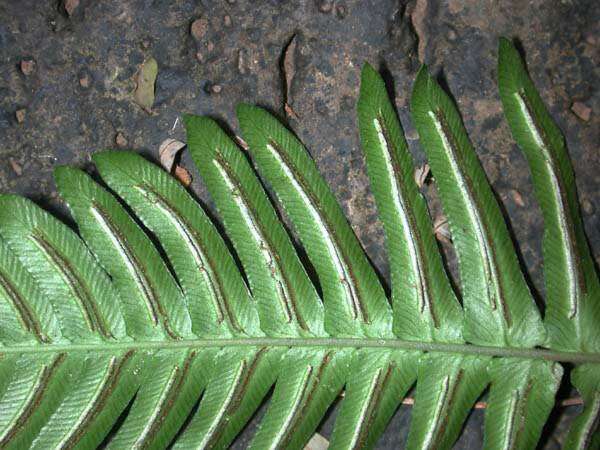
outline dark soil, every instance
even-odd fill
[[[542,222],[524,157],[514,143],[502,114],[495,81],[498,36],[517,38],[525,54],[532,77],[567,138],[586,229],[596,260],[600,262],[600,90],[600,9],[597,0],[451,0],[225,1],[195,0],[161,1],[81,0],[69,16],[62,2],[46,0],[0,0],[0,191],[24,194],[64,217],[66,211],[57,196],[51,175],[53,167],[65,163],[88,168],[91,153],[120,145],[158,160],[158,145],[168,137],[184,140],[181,113],[210,114],[237,129],[233,106],[242,101],[263,105],[285,117],[284,100],[298,116],[287,121],[304,141],[342,205],[374,264],[386,278],[388,274],[382,231],[368,184],[357,133],[355,104],[357,98],[360,67],[366,60],[381,68],[390,82],[407,135],[418,161],[423,160],[408,118],[408,95],[415,73],[422,61],[430,65],[456,99],[485,170],[508,217],[535,290],[543,294],[541,248]],[[150,114],[133,102],[134,79],[141,63],[152,55],[159,65],[155,102]],[[411,407],[401,407],[377,448],[398,448],[406,439]],[[566,425],[577,408],[567,408],[553,417],[541,447],[549,449],[560,448]],[[456,448],[481,448],[483,411],[474,411]],[[294,52],[284,64],[294,72],[289,91],[285,96],[282,53],[295,34]],[[186,153],[181,163],[190,169],[194,180],[191,188],[205,199],[205,194]],[[252,435],[256,419],[236,444],[242,448]],[[329,435],[335,411],[325,420],[321,433]],[[190,24],[201,18],[192,32]]]

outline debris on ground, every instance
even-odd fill
[[[192,22],[190,28],[190,32],[193,37],[196,41],[200,41],[206,35],[208,28],[208,20],[204,17],[200,17]]]
[[[82,74],[79,79],[79,83],[82,88],[88,88],[90,85],[90,78],[88,74]]]
[[[284,50],[283,55],[283,59],[281,67],[283,72],[283,77],[285,81],[284,86],[284,109],[287,116],[298,119],[298,116],[291,106],[291,90],[292,84],[295,74],[295,55],[297,44],[296,34],[294,34]]]
[[[235,139],[237,144],[244,150],[247,151],[249,150],[249,146],[245,140],[241,137],[237,135],[235,135]]]
[[[521,194],[517,190],[513,189],[511,189],[510,194],[515,204],[520,207],[524,207],[525,206],[525,202]]]
[[[574,102],[571,107],[571,111],[578,117],[582,120],[586,122],[590,120],[592,109],[584,103],[582,102]]]
[[[435,235],[437,240],[444,243],[449,244],[452,242],[451,234],[448,221],[446,217],[442,215],[440,215],[435,218],[433,226]]]
[[[9,158],[9,163],[13,171],[17,176],[21,176],[23,172],[21,165],[16,161],[12,158]]]
[[[304,450],[327,450],[329,446],[329,441],[325,437],[318,433],[315,433],[311,438],[304,448]]]
[[[18,123],[22,123],[25,120],[26,116],[26,109],[19,109],[15,112],[15,116]]]
[[[161,143],[159,147],[159,154],[160,162],[163,168],[169,172],[173,169],[174,162],[178,152],[184,148],[186,144],[182,142],[172,138],[168,138]]]
[[[78,0],[65,0],[64,2],[64,6],[65,10],[69,16],[72,16],[76,9],[79,5],[80,1]]]
[[[123,148],[127,146],[128,142],[123,133],[119,132],[118,132],[115,137],[115,142],[118,147]]]
[[[158,72],[158,65],[156,60],[152,56],[143,63],[138,72],[136,81],[137,83],[134,95],[134,101],[146,111],[146,112],[151,113],[152,106],[154,102],[155,94],[155,83]]]
[[[35,69],[35,61],[32,59],[25,59],[20,61],[20,69],[23,74],[27,76],[31,75]]]
[[[429,164],[426,163],[415,169],[414,176],[415,182],[420,190],[427,182],[431,173]]]
[[[188,187],[191,185],[192,179],[191,175],[187,169],[182,166],[176,164],[174,172],[174,175],[180,182],[182,184],[186,187]]]

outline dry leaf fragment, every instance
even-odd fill
[[[155,96],[154,92],[155,88],[155,83],[158,71],[158,65],[156,60],[152,57],[151,57],[145,61],[140,68],[137,75],[137,84],[134,96],[135,102],[143,108],[146,112],[150,113],[154,100]]]
[[[327,450],[329,446],[329,441],[324,437],[318,433],[315,433],[311,438],[304,448],[304,450]]]
[[[284,108],[285,111],[287,116],[295,119],[299,119],[299,117],[298,115],[288,103],[285,103]]]
[[[197,19],[191,24],[190,31],[191,34],[195,40],[199,41],[206,35],[208,28],[208,20],[203,17]]]
[[[175,165],[174,175],[180,182],[182,184],[186,187],[189,187],[192,181],[192,179],[191,175],[187,169],[182,166],[178,165],[176,167]]]
[[[513,190],[510,191],[511,196],[515,204],[520,207],[524,207],[525,205],[525,203],[522,196],[518,191],[513,189]]]
[[[65,10],[69,16],[72,16],[75,10],[79,5],[79,0],[65,0],[64,5]]]
[[[28,76],[32,74],[35,68],[35,61],[32,59],[25,59],[20,62],[20,67],[21,71],[24,75]]]
[[[237,144],[244,150],[247,151],[249,150],[249,146],[243,138],[237,135],[235,135],[235,139]]]
[[[590,107],[585,104],[581,102],[574,102],[571,107],[571,111],[578,117],[582,120],[586,122],[590,120],[592,110]]]
[[[424,185],[425,185],[429,177],[430,173],[430,168],[429,164],[425,163],[425,164],[415,169],[414,176],[415,181],[419,189]]]
[[[17,176],[21,176],[22,174],[22,168],[20,164],[12,158],[9,158],[9,162],[13,171]]]
[[[22,123],[25,120],[26,116],[26,109],[20,109],[15,112],[15,116],[18,123]]]
[[[441,242],[447,243],[451,243],[452,241],[449,225],[447,218],[443,215],[439,215],[434,221],[433,227],[434,229],[434,233],[437,239]]]
[[[159,156],[161,164],[166,171],[170,172],[172,170],[175,158],[178,152],[186,146],[183,142],[174,139],[168,138],[163,141],[160,145],[159,150]]]
[[[120,132],[118,132],[115,137],[115,143],[120,147],[126,147],[128,142],[124,135]]]
[[[295,55],[297,44],[296,34],[294,34],[284,50],[282,68],[285,82],[284,103],[284,108],[287,115],[298,119],[298,115],[294,111],[290,105],[291,101],[291,90],[292,84],[295,74]]]

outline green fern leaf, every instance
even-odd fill
[[[340,394],[344,395],[330,442],[331,449],[372,449],[404,397],[413,388],[415,400],[407,447],[411,449],[447,449],[453,446],[474,403],[487,391],[484,446],[488,449],[530,449],[536,446],[562,380],[564,364],[574,364],[570,379],[585,403],[566,441],[567,448],[599,447],[600,394],[600,285],[585,238],[564,139],[548,114],[512,44],[501,39],[498,70],[500,91],[508,123],[529,161],[545,222],[544,249],[547,308],[543,322],[522,273],[505,221],[453,102],[423,67],[417,75],[411,101],[412,116],[435,179],[459,259],[460,293],[453,290],[439,252],[425,201],[413,179],[414,165],[382,77],[368,64],[363,68],[358,109],[360,137],[385,236],[391,273],[391,303],[334,196],[304,146],[284,125],[263,109],[241,104],[236,111],[249,149],[246,155],[212,118],[185,116],[189,150],[219,214],[224,234],[187,190],[167,173],[134,153],[109,151],[93,155],[104,186],[80,170],[64,167],[55,170],[56,184],[77,225],[78,234],[28,200],[7,194],[0,196],[0,448],[223,449],[232,442],[272,392],[267,410],[249,447],[253,449],[302,449]]]

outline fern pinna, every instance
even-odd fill
[[[0,448],[166,448],[227,448],[273,388],[268,410],[251,444],[252,449],[302,448],[342,389],[345,393],[330,442],[331,449],[372,448],[404,396],[414,386],[415,401],[408,441],[408,449],[450,449],[475,401],[486,391],[485,449],[533,449],[553,406],[565,363],[572,365],[571,380],[585,403],[566,440],[566,448],[599,448],[597,427],[600,408],[600,288],[578,211],[573,175],[562,136],[542,103],[513,45],[501,40],[498,73],[501,98],[512,133],[527,156],[545,224],[544,250],[547,299],[544,321],[534,303],[498,205],[452,101],[422,67],[417,77],[411,103],[412,116],[433,172],[460,264],[460,303],[446,275],[425,203],[413,178],[413,166],[399,122],[380,75],[367,64],[363,70],[358,108],[360,135],[377,204],[385,230],[391,273],[391,304],[332,193],[301,143],[268,112],[245,104],[236,110],[253,164],[273,192],[307,256],[302,259],[246,155],[211,118],[187,116],[188,147],[216,205],[228,240],[224,240],[200,205],[170,175],[132,152],[105,152],[94,155],[94,162],[109,191],[78,169],[58,167],[55,181],[77,224],[79,235],[29,201],[9,194],[0,199]],[[312,277],[303,262],[310,260]]]

